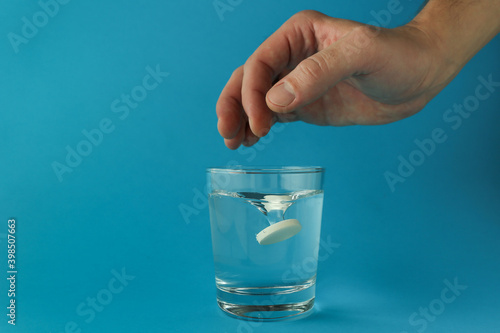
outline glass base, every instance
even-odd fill
[[[297,319],[302,318],[310,314],[314,304],[315,294],[315,277],[304,284],[291,286],[270,287],[248,288],[217,288],[217,302],[219,307],[227,314],[233,317],[240,319],[256,321],[271,321]]]

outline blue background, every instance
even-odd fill
[[[474,95],[479,76],[500,82],[500,38],[495,38],[463,70],[454,81],[418,115],[397,123],[375,127],[317,127],[301,123],[280,125],[255,147],[233,151],[226,149],[216,129],[215,103],[232,70],[244,62],[257,46],[293,14],[304,9],[315,9],[332,16],[367,22],[374,20],[374,14],[387,9],[387,0],[330,1],[233,1],[232,9],[219,17],[211,1],[113,1],[95,2],[69,1],[15,52],[7,34],[21,35],[25,16],[30,22],[41,9],[39,3],[2,0],[0,18],[0,309],[0,332],[65,332],[65,326],[87,332],[403,332],[498,332],[500,328],[500,175],[498,171],[500,140],[500,90],[498,86],[456,130],[442,118],[446,110]],[[306,319],[290,322],[252,323],[229,318],[216,307],[208,211],[204,194],[206,166],[225,166],[233,160],[241,164],[321,165],[327,168],[322,240],[334,244],[319,263],[316,311]],[[384,175],[388,171],[397,174],[401,156],[406,159],[418,148],[413,141],[428,139],[436,128],[442,128],[447,138],[392,191]],[[74,150],[85,137],[81,131],[95,129],[103,119],[109,119],[113,128],[77,165],[58,179],[52,163],[65,163],[68,145]],[[16,327],[7,324],[7,220],[14,216],[17,221]],[[125,118],[112,111],[111,103],[141,84],[148,67],[156,68],[169,73]],[[406,23],[417,11],[420,1],[401,0],[402,11],[381,24],[391,27]],[[468,287],[442,310],[438,300],[446,286],[445,280]],[[92,316],[85,302],[99,295],[107,304]],[[417,313],[430,305],[439,314],[428,320]],[[120,285],[114,274],[125,272],[129,279]]]

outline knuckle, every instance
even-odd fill
[[[243,64],[242,66],[239,67],[232,72],[231,77],[236,77],[240,75],[241,75],[242,72],[244,68]]]
[[[292,19],[299,21],[315,19],[323,16],[324,14],[314,10],[303,10],[298,12],[292,16]]]

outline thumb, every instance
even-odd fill
[[[354,29],[341,39],[299,63],[296,68],[274,85],[268,92],[266,96],[266,103],[271,110],[277,112],[289,112],[306,105],[318,99],[339,82],[351,76],[356,73],[364,72],[364,68],[368,57],[367,54],[371,44],[371,38],[365,39],[362,48],[356,47],[360,29]]]

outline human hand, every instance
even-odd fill
[[[305,11],[295,15],[262,44],[246,62],[234,72],[221,94],[217,104],[218,128],[228,148],[235,149],[242,143],[248,147],[267,133],[275,122],[287,122],[300,120],[311,124],[340,126],[357,124],[362,125],[385,124],[407,117],[419,111],[450,81],[454,74],[453,70],[444,68],[438,61],[439,56],[433,43],[423,31],[410,25],[394,29],[380,29],[351,21],[333,18],[314,11]]]
[[[236,149],[242,144],[250,146],[257,142],[259,138],[266,135],[275,122],[303,121],[311,124],[340,126],[351,125],[372,125],[389,123],[411,116],[420,110],[453,79],[466,61],[451,59],[442,37],[415,20],[404,26],[393,29],[378,28],[347,20],[332,18],[314,11],[304,11],[293,16],[258,48],[249,58],[244,65],[235,70],[221,94],[217,104],[218,129],[229,148]],[[436,7],[442,5],[439,1],[433,3]]]

